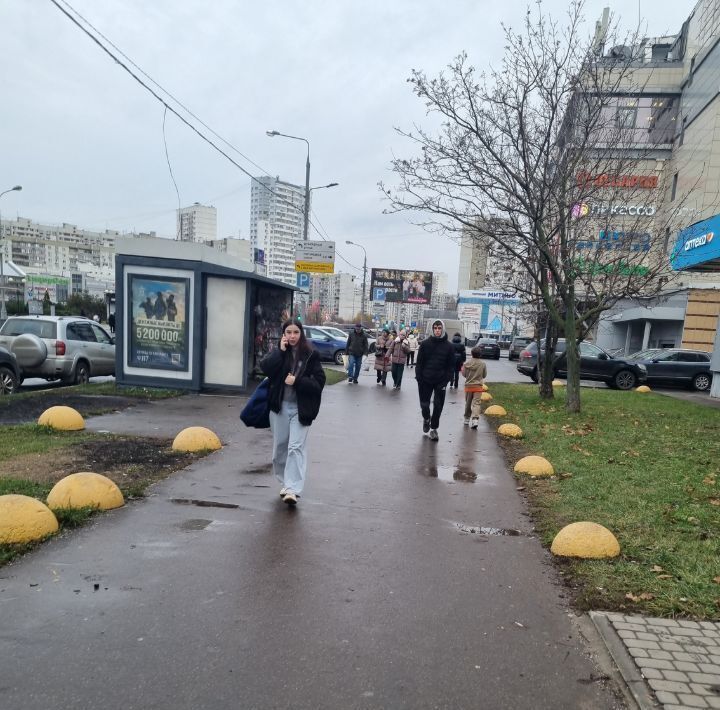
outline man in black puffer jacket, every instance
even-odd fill
[[[440,418],[444,404],[447,385],[454,376],[455,358],[455,348],[448,340],[443,321],[437,320],[432,323],[432,335],[424,340],[419,347],[416,366],[416,378],[418,382],[419,396],[423,422],[423,433],[429,433],[430,439],[437,441]],[[433,403],[432,415],[430,409],[431,398]]]

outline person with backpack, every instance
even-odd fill
[[[449,387],[457,390],[459,381],[459,376],[464,363],[467,359],[466,348],[460,333],[456,332],[451,342],[453,346],[455,354],[455,365],[453,378]]]
[[[280,497],[288,505],[295,506],[304,488],[307,472],[307,438],[310,426],[318,415],[326,376],[317,353],[306,339],[301,321],[296,317],[282,323],[282,335],[278,347],[272,350],[260,363],[260,368],[269,380],[268,400],[270,424],[273,435],[273,447],[272,464],[274,474],[281,484]]]

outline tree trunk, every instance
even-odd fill
[[[581,411],[580,388],[580,359],[578,347],[576,323],[575,313],[573,305],[567,306],[565,322],[566,359],[567,365],[566,400],[566,411],[573,413],[578,413]],[[574,296],[571,303],[574,304]]]
[[[539,394],[542,399],[554,399],[554,391],[552,386],[553,374],[553,364],[555,357],[555,347],[556,339],[554,336],[552,327],[550,324],[546,329],[545,345],[542,351],[538,342],[538,364]]]

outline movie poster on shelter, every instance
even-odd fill
[[[431,302],[433,272],[393,269],[373,269],[371,271],[371,300],[376,301],[414,303],[427,305]]]
[[[130,332],[129,365],[144,368],[180,371],[187,371],[189,364],[188,322],[187,311],[189,296],[190,282],[188,278],[168,277],[161,278],[136,274],[129,274],[130,310]]]

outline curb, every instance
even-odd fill
[[[622,641],[613,628],[606,613],[594,611],[589,611],[589,617],[618,669],[627,689],[626,697],[634,702],[635,707],[641,710],[657,710],[661,707],[655,700],[644,679],[624,645]]]

